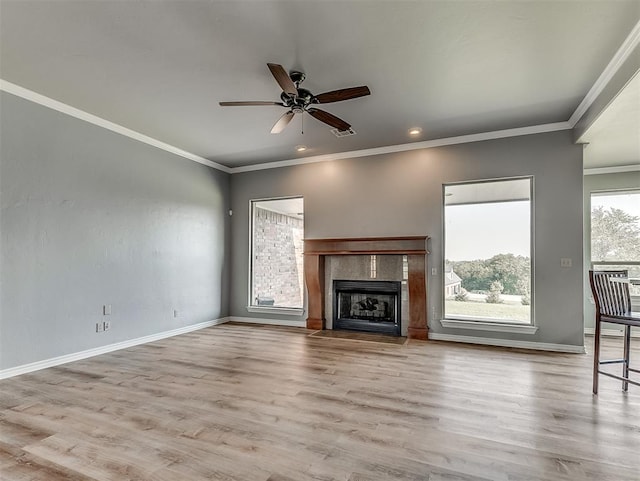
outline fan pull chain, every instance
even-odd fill
[[[301,135],[305,134],[304,133],[304,112],[303,110],[301,117]]]

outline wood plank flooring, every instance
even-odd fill
[[[411,341],[402,345],[310,337],[307,330],[283,327],[227,324],[0,381],[0,478],[4,481],[110,480],[373,481],[538,481],[640,481],[640,389],[631,386],[629,393],[622,393],[619,381],[602,377],[599,397],[591,395],[591,356],[526,351],[438,342]],[[621,340],[605,339],[605,355],[621,349]],[[631,358],[640,359],[640,349],[635,346]]]

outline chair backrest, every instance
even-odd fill
[[[589,270],[589,277],[591,288],[596,306],[596,311],[601,315],[625,315],[631,311],[631,304],[629,286],[627,282],[619,282],[628,280],[628,270],[606,271],[597,271]]]

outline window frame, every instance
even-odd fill
[[[299,316],[304,314],[306,303],[306,289],[302,289],[301,307],[266,306],[258,305],[253,303],[253,285],[254,257],[253,253],[254,235],[254,204],[261,202],[294,199],[301,199],[303,203],[303,213],[304,211],[304,195],[293,195],[291,196],[283,196],[249,199],[249,225],[248,248],[249,258],[248,267],[247,304],[246,308],[248,312],[273,314],[291,316]],[[303,233],[304,231],[304,214],[303,216]],[[304,263],[302,275],[304,280]]]
[[[441,278],[439,285],[441,296],[442,315],[440,321],[443,327],[487,331],[528,334],[535,334],[538,329],[536,325],[535,306],[535,208],[535,176],[531,175],[515,176],[442,183],[442,208],[441,212],[442,218],[441,226],[442,230],[442,254],[440,266]],[[447,315],[446,310],[444,276],[447,252],[446,251],[447,240],[446,225],[446,188],[450,186],[467,185],[508,181],[529,180],[529,213],[530,217],[529,222],[530,281],[530,318],[528,323],[507,319],[485,318],[457,315]]]
[[[640,188],[623,188],[619,189],[608,189],[589,191],[589,198],[588,216],[589,220],[589,262],[590,270],[597,270],[597,266],[610,266],[614,268],[624,266],[640,266],[640,260],[636,261],[624,260],[604,260],[594,261],[592,247],[593,227],[592,223],[593,219],[593,197],[630,193],[636,195],[640,195]],[[636,309],[640,306],[640,295],[634,295],[632,292],[631,297],[632,306]]]

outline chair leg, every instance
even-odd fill
[[[624,339],[624,355],[623,372],[622,376],[625,378],[629,378],[630,351],[631,331],[631,326],[625,326]],[[628,382],[623,380],[623,391],[628,391]]]
[[[594,346],[594,354],[593,375],[593,394],[598,394],[598,374],[600,362],[600,358],[599,354],[600,350],[600,338],[601,324],[598,315],[595,321]]]

